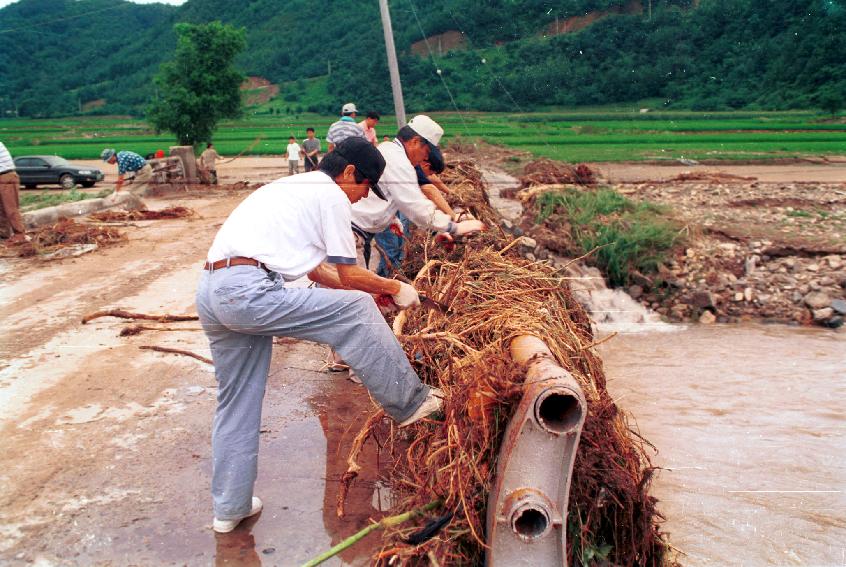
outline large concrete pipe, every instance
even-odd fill
[[[487,521],[488,543],[486,562],[489,567],[539,566],[566,566],[566,532],[568,499],[573,466],[581,432],[587,411],[587,404],[578,382],[565,370],[559,366],[545,343],[537,337],[527,335],[515,338],[510,345],[512,360],[527,365],[524,393],[518,408],[507,427],[499,456],[495,483],[489,498]]]

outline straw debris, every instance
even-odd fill
[[[536,185],[560,184],[593,185],[597,183],[597,172],[585,164],[579,164],[575,166],[557,161],[543,158],[525,165],[524,174],[520,178],[521,188],[530,187]]]
[[[378,563],[397,557],[407,564],[480,565],[484,562],[486,507],[504,429],[521,398],[525,369],[510,361],[509,342],[518,335],[533,334],[544,339],[558,362],[581,383],[589,408],[575,465],[567,529],[569,564],[576,564],[602,550],[613,565],[661,565],[665,545],[660,538],[655,500],[648,493],[653,471],[639,435],[630,430],[624,412],[617,407],[607,391],[601,362],[592,349],[595,342],[587,314],[573,297],[565,277],[543,262],[531,262],[518,256],[518,247],[502,233],[488,232],[447,252],[434,246],[426,231],[416,230],[404,272],[414,276],[416,289],[450,308],[450,315],[420,308],[400,313],[394,321],[394,329],[423,382],[445,390],[443,418],[423,421],[401,430],[372,417],[356,438],[374,437],[380,448],[380,461],[391,463],[381,471],[389,481],[397,500],[396,510],[410,510],[440,498],[444,503],[441,513],[454,512],[454,517],[436,537],[418,545],[406,543],[414,527],[398,527],[385,533],[383,548],[372,559]],[[495,218],[482,192],[481,176],[472,164],[463,161],[450,167],[445,176],[466,209],[481,219]]]
[[[40,255],[47,255],[65,247],[81,245],[96,245],[100,247],[111,245],[126,240],[124,233],[113,227],[105,226],[97,226],[80,223],[68,218],[60,218],[55,224],[43,227],[29,234],[30,240],[14,244],[6,244],[6,248],[15,248],[18,257],[30,257]]]
[[[110,210],[98,212],[90,215],[90,217],[97,220],[106,222],[169,219],[183,218],[188,217],[195,216],[196,212],[189,208],[181,206],[177,206],[158,210],[136,210],[132,211]]]

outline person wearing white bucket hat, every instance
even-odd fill
[[[428,160],[442,160],[439,144],[444,132],[443,128],[429,116],[417,115],[405,126],[401,128],[393,141],[380,143],[378,148],[386,162],[385,171],[378,185],[387,199],[370,197],[363,199],[352,206],[353,230],[364,239],[364,264],[369,264],[369,255],[370,242],[375,234],[379,233],[395,223],[397,211],[401,212],[417,226],[456,236],[463,236],[484,230],[485,226],[480,220],[453,222],[449,215],[439,210],[421,191],[414,167]]]
[[[356,122],[357,110],[355,104],[350,102],[343,105],[341,113],[341,118],[330,126],[326,138],[328,145],[328,152],[333,151],[334,147],[342,141],[350,137],[360,137],[365,138],[364,132]]]

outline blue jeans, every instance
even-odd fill
[[[388,229],[387,229],[375,236],[375,241],[385,252],[394,270],[399,270],[401,263],[404,258],[404,249],[405,239],[396,235]],[[376,273],[382,277],[390,277],[391,269],[380,252],[380,261]],[[411,225],[409,219],[398,211],[397,216],[403,226],[403,232],[408,238]]]
[[[284,280],[278,275],[253,266],[237,266],[203,273],[195,296],[200,321],[209,340],[218,384],[217,406],[212,433],[213,465],[212,491],[215,517],[221,520],[239,519],[249,514],[256,475],[262,402],[269,370],[273,336],[285,336],[327,344],[337,351],[356,373],[375,400],[396,420],[401,421],[411,416],[426,398],[429,388],[420,382],[398,341],[380,313],[371,295],[363,292],[314,288],[286,288]]]

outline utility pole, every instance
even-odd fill
[[[390,74],[393,97],[398,128],[401,128],[406,125],[406,118],[401,85],[395,48],[390,15],[387,0],[379,0],[380,10],[385,40],[388,64]]]

